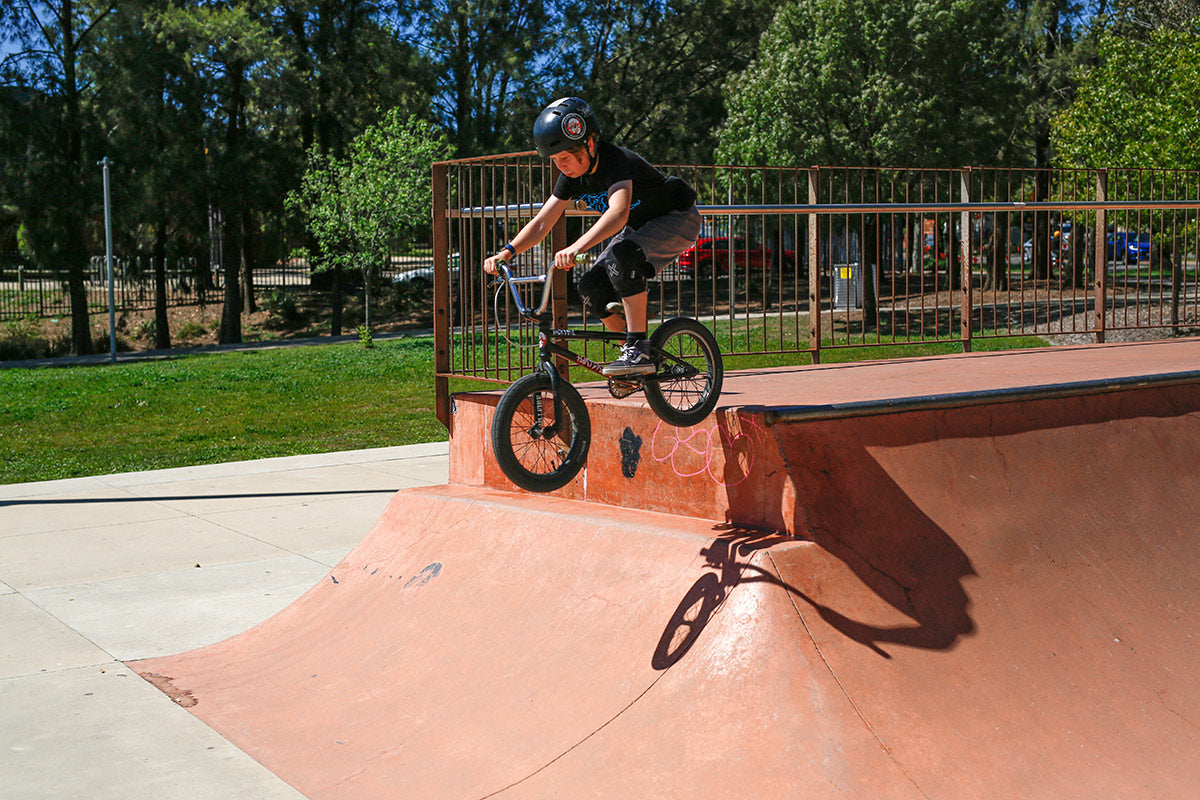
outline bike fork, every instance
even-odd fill
[[[541,363],[541,367],[549,376],[553,398],[554,418],[553,424],[548,427],[544,426],[544,413],[542,408],[536,409],[542,438],[547,439],[551,438],[557,434],[559,426],[563,418],[563,403],[560,392],[560,385],[561,377],[551,361],[546,360]]]

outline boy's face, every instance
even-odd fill
[[[567,178],[578,178],[585,174],[590,166],[589,148],[586,144],[585,147],[578,150],[566,150],[549,156],[552,162]],[[589,144],[593,141],[589,139]]]

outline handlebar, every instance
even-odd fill
[[[520,314],[527,317],[534,316],[540,319],[547,311],[551,305],[552,281],[548,280],[548,273],[529,276],[513,276],[509,261],[505,260],[496,261],[497,277],[489,284],[489,288],[502,285],[507,286],[517,309]],[[532,283],[543,282],[542,297],[536,310],[532,311],[523,303],[516,287],[519,284]],[[577,264],[586,262],[588,257],[583,254],[577,254],[575,260]]]

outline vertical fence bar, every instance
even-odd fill
[[[811,212],[808,216],[809,286],[809,349],[813,365],[820,363],[821,318],[819,251],[817,214]],[[808,171],[808,204],[815,205],[818,201],[818,167],[811,167]]]
[[[1094,234],[1093,259],[1095,267],[1093,303],[1094,307],[1095,333],[1097,343],[1105,343],[1107,283],[1107,255],[1106,251],[1107,219],[1106,209],[1102,206],[1097,206]],[[1096,199],[1099,204],[1107,201],[1108,185],[1108,169],[1099,169],[1096,174]]]
[[[973,300],[973,273],[971,261],[972,244],[970,211],[965,209],[960,213],[961,275],[962,293],[960,327],[963,351],[971,352],[973,326],[972,322]],[[960,186],[961,202],[970,203],[970,185],[971,171],[969,167],[960,171]]]
[[[1170,258],[1171,282],[1170,311],[1170,322],[1173,336],[1180,336],[1180,293],[1182,278],[1182,271],[1180,267],[1180,258],[1175,246],[1178,240],[1178,212],[1171,212],[1169,236],[1165,236],[1165,229],[1168,227],[1164,218],[1164,238],[1169,242],[1169,250],[1160,244],[1158,250],[1159,269],[1161,273],[1161,265],[1163,257]],[[1172,199],[1179,199],[1178,173],[1174,173]],[[1153,262],[1155,256],[1154,245],[1152,244],[1151,257]]]
[[[435,163],[432,167],[432,232],[434,275],[434,326],[436,415],[445,427],[450,428],[450,411],[449,382],[450,363],[449,340],[450,332],[448,270],[448,250],[449,238],[446,182],[447,168],[445,164]],[[466,264],[460,264],[460,269],[464,269]]]
[[[567,233],[566,218],[564,214],[550,231],[550,252],[545,254],[545,260],[548,279],[553,281],[552,309],[553,326],[557,328],[565,328],[567,323],[566,271],[554,268],[554,254],[565,247],[567,243]],[[565,379],[569,374],[569,364],[564,357],[556,357],[556,369]],[[550,184],[557,182],[559,171],[551,162]],[[565,346],[567,342],[559,342]]]

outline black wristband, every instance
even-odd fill
[[[516,252],[515,247],[511,243],[507,243],[502,246],[501,250],[508,250],[511,255],[515,256]]]

